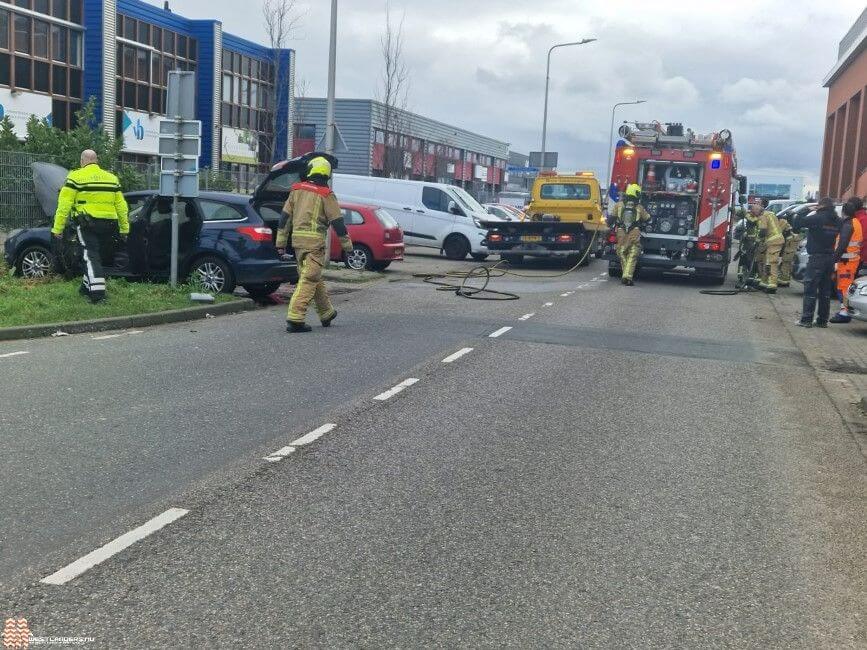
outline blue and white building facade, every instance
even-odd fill
[[[219,19],[193,20],[140,0],[0,0],[0,108],[11,117],[20,136],[30,114],[48,118],[61,129],[71,128],[76,110],[93,97],[104,128],[124,139],[124,158],[131,162],[152,163],[158,150],[158,119],[164,115],[168,72],[177,69],[196,72],[198,118],[202,123],[201,167],[231,171],[243,177],[291,155],[291,122],[295,55],[293,50],[275,50],[225,32]]]

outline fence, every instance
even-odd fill
[[[42,211],[33,192],[33,176],[31,162],[52,162],[51,156],[42,156],[21,152],[0,151],[0,231],[7,231],[17,228],[30,227],[46,223],[50,220]]]
[[[33,189],[33,177],[31,163],[36,162],[53,162],[52,157],[36,155],[23,152],[0,151],[0,232],[7,232],[17,228],[32,227],[49,223],[54,215],[45,215],[37,202]],[[217,171],[202,169],[199,175],[200,190],[209,190],[251,193],[262,179],[264,174]],[[159,187],[159,166],[154,164],[123,163],[123,169],[118,169],[125,191],[145,189],[155,189]]]

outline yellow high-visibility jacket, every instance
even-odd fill
[[[113,174],[100,168],[96,162],[69,172],[65,185],[60,192],[52,230],[52,234],[62,234],[71,212],[84,213],[95,219],[117,220],[120,234],[129,234],[128,206],[123,196],[118,178]]]

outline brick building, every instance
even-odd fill
[[[867,196],[867,96],[867,8],[839,44],[837,63],[824,80],[824,86],[829,89],[819,191],[820,195],[844,199],[854,195]]]

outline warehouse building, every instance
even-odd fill
[[[335,105],[335,121],[336,125],[335,152],[339,159],[339,171],[343,173],[420,180],[460,185],[480,199],[489,200],[504,188],[510,144],[406,111],[390,108],[379,101],[359,99],[337,99]],[[324,147],[326,115],[326,100],[322,98],[301,98],[296,101],[295,129],[292,148],[295,156]]]
[[[158,150],[158,121],[165,111],[167,77],[170,69],[196,72],[198,118],[202,123],[201,166],[233,171],[242,178],[289,154],[294,51],[274,50],[224,32],[218,20],[192,20],[140,0],[14,0],[0,0],[0,56],[0,115],[9,115],[21,136],[30,115],[48,119],[61,130],[72,127],[75,112],[87,98],[95,98],[99,120],[124,141],[124,159],[129,162],[152,163]]]
[[[864,106],[867,101],[867,8],[861,15],[839,44],[837,62],[824,81],[824,86],[829,89],[819,191],[821,196],[829,196],[845,199],[853,195],[864,196],[867,192],[867,111]]]

